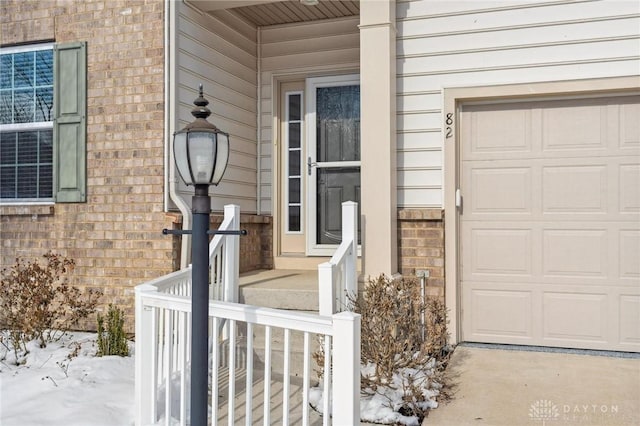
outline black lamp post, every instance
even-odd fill
[[[191,111],[196,120],[174,134],[174,155],[178,171],[186,184],[195,186],[195,193],[192,199],[193,224],[192,230],[192,321],[191,358],[191,426],[207,426],[208,404],[208,314],[209,256],[208,252],[210,213],[211,208],[208,187],[219,183],[225,171],[229,156],[229,135],[210,123],[206,119],[212,112],[206,107],[209,103],[203,96],[203,88],[200,84],[199,96],[193,103],[197,106]]]

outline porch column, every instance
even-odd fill
[[[391,276],[397,274],[397,218],[396,155],[396,51],[395,0],[360,0],[360,56],[361,112],[361,163],[362,259],[363,278],[376,276],[382,273]]]

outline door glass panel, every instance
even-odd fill
[[[288,114],[288,121],[296,121],[301,120],[301,94],[291,94],[287,96],[289,100],[288,109],[289,113]]]
[[[300,150],[291,150],[289,153],[289,176],[299,176],[301,173],[301,165]]]
[[[301,214],[300,210],[301,210],[300,206],[289,206],[288,211],[288,221],[289,231],[301,231]]]
[[[316,97],[316,122],[317,130],[316,134],[317,142],[316,146],[317,154],[316,161],[321,162],[348,161],[360,161],[360,89],[358,85],[350,86],[325,87],[317,88]]]
[[[290,122],[288,132],[288,143],[290,149],[296,148],[300,148],[301,136],[301,122]]]

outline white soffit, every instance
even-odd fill
[[[318,5],[306,5],[298,0],[283,1],[263,0],[187,0],[190,4],[203,11],[210,13],[226,9],[232,11],[257,27],[300,22],[339,18],[359,15],[359,0],[319,0]]]

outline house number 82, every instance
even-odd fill
[[[447,139],[452,137],[453,131],[452,132],[453,119],[453,115],[452,113],[448,113],[447,112],[445,121],[446,127],[446,131],[445,136]]]

